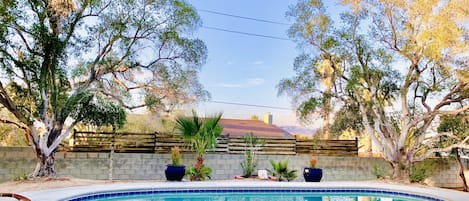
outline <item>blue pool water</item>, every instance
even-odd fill
[[[426,196],[407,193],[402,193],[382,190],[358,189],[271,189],[260,189],[212,190],[201,190],[188,189],[184,190],[147,190],[128,192],[115,192],[87,195],[68,200],[73,201],[160,201],[441,201],[443,200]]]

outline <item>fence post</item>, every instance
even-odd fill
[[[69,146],[73,146],[72,147],[76,144],[76,134],[77,130],[75,129],[73,129],[72,138],[72,143],[70,144],[69,142]]]
[[[113,179],[113,170],[114,154],[115,138],[116,130],[114,126],[112,132],[111,144],[111,148],[109,156],[109,167],[108,178],[111,182]]]
[[[227,154],[231,154],[230,147],[232,137],[233,136],[229,135],[227,137],[227,147],[226,152]]]
[[[153,149],[153,152],[156,153],[157,153],[157,137],[158,133],[156,130],[153,135],[154,139],[153,147],[154,145]]]
[[[355,146],[356,152],[356,156],[358,156],[358,137],[355,137]],[[370,146],[371,146],[371,145],[370,144]]]
[[[294,146],[295,144],[294,149],[293,151],[295,152],[295,155],[298,155],[297,148],[297,135],[293,135],[295,136]]]

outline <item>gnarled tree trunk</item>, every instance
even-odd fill
[[[36,167],[30,177],[53,177],[57,176],[57,174],[54,166],[55,164],[55,155],[59,146],[62,141],[70,132],[76,122],[72,123],[64,132],[63,130],[63,122],[56,122],[49,127],[38,123],[29,127],[32,141],[33,148],[35,152],[36,156]]]
[[[56,175],[55,166],[54,168],[55,160],[55,151],[48,155],[44,154],[40,149],[36,149],[36,153],[37,159],[36,167],[32,175],[30,176],[35,177],[55,177]]]
[[[468,188],[467,183],[465,177],[464,170],[461,160],[459,153],[459,149],[456,149],[456,158],[458,163],[459,169],[459,176],[461,177],[463,184],[463,190],[464,192],[468,192]]]

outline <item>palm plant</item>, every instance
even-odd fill
[[[268,172],[272,174],[273,176],[278,178],[279,181],[283,181],[285,180],[289,181],[294,180],[297,176],[296,172],[298,171],[296,170],[292,170],[288,169],[288,161],[286,160],[282,162],[283,161],[276,162],[272,160],[270,160],[270,162],[272,166],[272,170],[268,170]]]
[[[203,180],[209,175],[211,171],[206,171],[208,167],[204,167],[203,160],[204,162],[204,155],[208,149],[214,148],[216,144],[217,137],[221,134],[222,128],[219,124],[222,114],[216,114],[215,116],[207,118],[201,118],[197,115],[195,111],[192,111],[193,117],[180,117],[176,119],[176,127],[181,133],[184,139],[188,140],[196,154],[196,162],[195,166],[192,170],[187,172],[190,176],[192,180]],[[202,172],[209,173],[207,174],[202,174]]]

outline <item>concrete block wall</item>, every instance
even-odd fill
[[[383,167],[388,171],[392,171],[388,164],[383,160],[379,158],[342,157],[331,157],[321,156],[316,158],[318,159],[317,167],[323,169],[323,181],[360,180],[369,180],[377,178],[372,173],[372,168],[375,164]],[[240,164],[244,159],[244,155],[231,155],[211,154],[207,154],[204,163],[211,167],[214,171],[212,177],[214,179],[232,179],[234,176],[243,174]],[[304,181],[302,174],[303,168],[309,166],[308,162],[311,156],[307,155],[287,156],[274,155],[259,155],[258,158],[259,163],[257,169],[272,169],[269,160],[279,161],[288,160],[289,167],[298,171],[298,176],[297,181]]]
[[[150,180],[165,180],[164,171],[166,164],[170,163],[170,154],[137,153],[114,153],[112,177],[116,180],[141,180],[145,179]],[[392,169],[387,162],[380,158],[346,157],[319,156],[318,159],[317,167],[323,169],[323,181],[366,180],[376,179],[372,172],[374,166],[378,166],[382,168],[390,174]],[[56,169],[59,175],[70,176],[78,178],[105,180],[109,179],[110,153],[63,152],[56,154]],[[34,169],[35,163],[35,157],[32,149],[28,147],[0,147],[0,181],[12,180],[16,177],[30,173]],[[209,153],[205,157],[204,163],[208,166],[212,168],[212,179],[221,180],[233,179],[235,176],[243,174],[240,164],[244,159],[244,155],[214,154]],[[428,178],[426,182],[432,185],[443,187],[462,187],[462,182],[458,174],[458,168],[456,162],[453,160],[446,163],[439,165],[433,176]],[[257,169],[271,169],[270,160],[278,161],[283,160],[288,160],[290,168],[298,171],[298,178],[294,181],[304,181],[302,174],[303,167],[307,167],[310,155],[293,155],[289,156],[271,155],[258,155],[259,164]],[[195,163],[195,154],[183,154],[182,161],[187,167]],[[466,174],[469,175],[469,172],[466,164]]]

